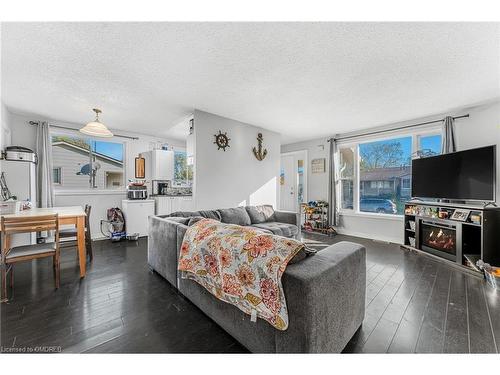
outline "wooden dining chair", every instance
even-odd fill
[[[64,228],[60,229],[61,248],[72,247],[77,247],[77,228],[73,227],[71,228]],[[85,218],[85,239],[86,253],[91,262],[93,260],[92,239],[91,241],[90,223],[91,205],[86,204],[84,210],[86,215]]]
[[[60,282],[60,260],[59,237],[59,221],[57,213],[52,215],[16,217],[1,217],[1,232],[2,240],[0,266],[1,282],[1,302],[7,301],[7,275],[10,271],[10,283],[12,289],[13,287],[13,265],[18,262],[27,261],[48,257],[53,257],[53,265],[56,290],[59,286]],[[55,231],[54,242],[30,245],[11,247],[11,235],[19,233],[41,232],[42,231]]]

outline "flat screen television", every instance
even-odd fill
[[[465,200],[491,202],[495,201],[496,185],[496,145],[484,147],[413,160],[412,164],[412,196],[420,198],[431,198],[455,200]]]

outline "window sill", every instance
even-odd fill
[[[61,190],[55,189],[55,195],[58,196],[64,196],[87,195],[125,195],[127,190],[123,189],[115,189],[117,190],[110,189],[106,190],[98,189],[83,189],[65,190]]]
[[[401,215],[396,215],[376,213],[363,212],[345,211],[340,211],[340,216],[355,217],[374,219],[378,219],[389,220],[398,221],[402,222],[405,216]]]

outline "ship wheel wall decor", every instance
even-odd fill
[[[226,151],[226,147],[230,147],[229,144],[230,137],[229,139],[226,132],[222,133],[219,129],[219,133],[214,135],[215,136],[215,140],[216,141],[212,142],[218,146],[218,150],[222,148],[224,152]]]
[[[253,151],[254,155],[257,159],[257,160],[261,161],[266,157],[267,153],[267,149],[263,149],[262,145],[263,141],[263,137],[262,133],[258,133],[257,139],[258,143],[258,147],[253,147]]]

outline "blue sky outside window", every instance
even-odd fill
[[[423,150],[428,150],[432,151],[436,155],[441,153],[441,136],[442,135],[438,134],[436,135],[426,136],[422,136],[420,139],[420,149]]]
[[[92,149],[96,152],[112,158],[116,160],[123,161],[123,144],[119,143],[115,143],[104,141],[96,141],[91,141],[92,145]]]

